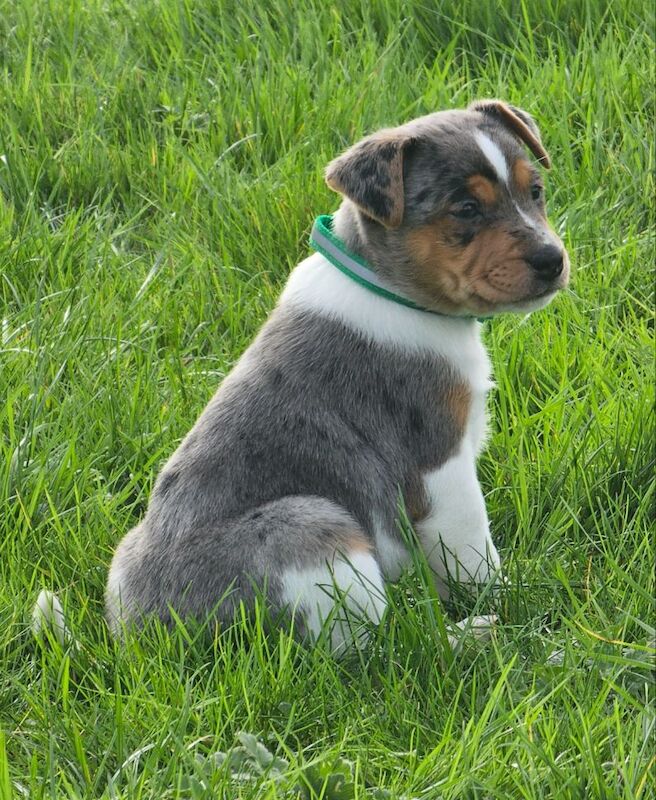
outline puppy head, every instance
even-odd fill
[[[543,181],[538,170],[525,152],[524,144],[544,167],[551,166],[536,124],[529,113],[496,100],[476,102],[466,110],[439,112],[367,137],[329,164],[326,173],[327,184],[354,206],[366,235],[364,254],[413,299],[426,307],[452,314],[487,314],[503,311],[529,311],[545,306],[569,280],[569,260],[562,243],[548,224],[545,213]]]

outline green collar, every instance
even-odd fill
[[[344,274],[368,290],[398,304],[418,310],[440,316],[451,316],[420,306],[410,299],[392,291],[366,261],[346,248],[343,242],[335,234],[333,230],[333,215],[320,215],[316,220],[312,229],[310,240],[311,246]],[[472,319],[464,316],[460,319]],[[484,321],[481,317],[477,320]]]

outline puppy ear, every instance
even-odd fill
[[[415,140],[412,136],[397,129],[386,129],[372,135],[359,142],[329,164],[325,174],[326,182],[330,188],[351,200],[366,214],[389,228],[398,228],[402,222],[404,210],[403,161],[405,149]]]
[[[537,159],[546,169],[550,169],[551,165],[550,157],[542,145],[539,128],[530,114],[522,109],[507,104],[499,100],[481,100],[473,103],[469,106],[469,110],[475,110],[489,115],[495,118],[514,133],[520,140],[524,142]]]

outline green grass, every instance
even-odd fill
[[[655,796],[654,752],[653,385],[653,17],[645,3],[548,0],[485,3],[463,0],[298,1],[0,1],[0,716],[0,798],[284,798],[302,783],[307,798],[369,798],[385,787],[393,798],[646,798]],[[491,398],[492,434],[479,468],[495,535],[511,582],[498,601],[501,623],[492,644],[452,654],[444,645],[442,611],[418,569],[390,590],[391,613],[365,653],[339,662],[245,622],[211,645],[153,629],[123,649],[110,642],[102,617],[102,592],[113,547],[142,514],[156,473],[270,311],[290,269],[304,254],[312,216],[335,208],[337,199],[323,184],[322,168],[344,146],[377,127],[484,96],[500,96],[535,113],[555,165],[547,180],[551,218],[570,250],[575,270],[571,290],[526,321],[508,316],[486,326],[499,389]],[[54,588],[66,604],[79,649],[39,646],[29,633],[29,615],[39,588]]]

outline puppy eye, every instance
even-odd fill
[[[480,211],[479,204],[471,199],[460,204],[452,213],[459,219],[470,220],[479,215]]]
[[[538,184],[534,184],[531,188],[531,196],[534,201],[538,201],[542,198],[543,190],[542,186]]]

